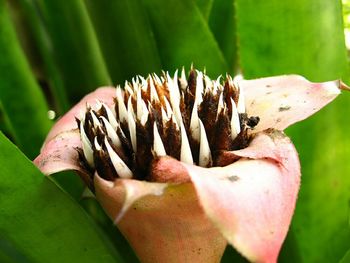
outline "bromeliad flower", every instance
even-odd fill
[[[227,243],[232,245],[251,262],[276,262],[279,251],[287,233],[294,209],[300,182],[300,169],[298,157],[294,147],[282,130],[314,113],[334,99],[345,86],[338,81],[319,83],[311,83],[299,76],[284,76],[250,80],[235,80],[228,76],[224,79],[211,80],[202,72],[191,70],[187,80],[183,70],[180,77],[171,77],[165,72],[162,77],[152,74],[145,79],[140,76],[125,84],[124,88],[101,88],[86,97],[58,121],[48,136],[40,155],[36,158],[35,163],[44,173],[49,174],[68,169],[77,170],[105,210],[126,237],[142,262],[219,262]]]

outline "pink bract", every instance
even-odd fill
[[[94,178],[95,194],[102,206],[131,244],[142,262],[219,262],[227,243],[231,244],[243,255],[252,262],[276,262],[281,247],[288,231],[295,206],[300,183],[300,167],[297,153],[289,138],[284,135],[283,130],[292,124],[306,118],[319,110],[334,99],[340,93],[340,89],[348,89],[340,81],[333,81],[322,83],[312,83],[300,76],[291,75],[239,81],[244,90],[248,116],[260,116],[260,122],[251,132],[254,137],[249,146],[245,149],[222,153],[223,167],[202,168],[198,166],[186,164],[167,156],[159,158],[152,166],[152,178],[154,182],[139,181],[132,179],[117,179],[113,182],[104,180],[97,173]],[[115,95],[115,88],[106,87],[99,89],[83,98],[80,102],[58,121],[49,134],[39,156],[33,161],[43,173],[50,174],[70,169],[84,173],[84,169],[80,168],[76,147],[81,147],[80,137],[75,120],[85,108],[88,102],[93,108],[97,99],[111,106]]]

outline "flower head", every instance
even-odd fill
[[[183,70],[180,77],[166,73],[159,77],[154,74],[145,78],[138,76],[121,88],[102,88],[87,96],[58,122],[50,133],[42,150],[35,162],[42,171],[48,174],[67,169],[77,170],[87,184],[95,193],[102,206],[122,231],[143,262],[215,262],[219,261],[227,242],[232,245],[248,259],[255,262],[275,262],[289,226],[294,209],[300,182],[300,170],[298,157],[293,145],[282,131],[291,124],[307,117],[334,99],[344,87],[340,82],[311,83],[299,76],[283,76],[248,81],[231,78],[212,80],[200,71],[192,70],[187,79]]]

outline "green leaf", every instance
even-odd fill
[[[202,14],[202,15],[207,22],[209,18],[209,17],[212,7],[214,0],[195,0],[195,2]],[[226,2],[228,2],[227,0]]]
[[[0,132],[0,172],[1,176],[0,187],[0,230],[1,236],[10,241],[11,247],[19,249],[24,257],[34,262],[123,262],[117,253],[95,225],[78,204],[53,183],[49,178],[42,175],[34,165],[12,144]]]
[[[124,80],[128,80],[137,75],[144,75],[154,72],[158,72],[162,69],[159,56],[153,34],[146,13],[140,4],[138,0],[121,0],[115,1],[101,0],[97,1],[87,0],[86,3],[94,25],[109,71],[114,83],[124,84]]]
[[[125,238],[119,230],[113,223],[112,221],[106,214],[96,199],[92,198],[84,198],[79,202],[85,210],[95,222],[104,232],[118,250],[122,252],[120,255],[124,262],[133,263],[137,263],[139,261],[134,252],[130,246]]]
[[[252,78],[279,74],[292,73],[301,74],[314,81],[324,81],[330,78],[339,78],[348,72],[342,20],[341,5],[340,1],[316,0],[305,1],[301,0],[287,0],[283,1],[277,0],[258,1],[248,0],[236,0],[237,16],[237,29],[240,51],[240,62],[245,78]]]
[[[347,157],[350,153],[350,139],[348,135],[350,131],[350,127],[344,124],[350,113],[349,102],[350,94],[343,94],[335,102],[308,120],[289,129],[289,131],[300,155],[303,175],[302,183],[292,227],[297,236],[297,242],[304,262],[337,262],[348,248],[350,241],[350,230],[348,226],[348,211],[347,204],[350,197],[350,179],[348,175],[350,171],[350,165]]]
[[[37,155],[41,145],[51,125],[47,116],[48,108],[44,97],[32,74],[27,61],[19,44],[12,24],[10,20],[6,4],[3,0],[0,0],[0,52],[1,56],[0,63],[0,100],[5,118],[11,127],[10,131],[13,138],[23,151],[31,158]]]
[[[347,57],[344,42],[340,1],[298,0],[291,0],[285,1],[273,0],[261,2],[237,0],[237,26],[242,70],[246,78],[253,78],[271,75],[291,73],[299,73],[313,81],[322,81],[340,78],[348,73]],[[347,159],[350,154],[350,127],[347,122],[350,111],[349,104],[350,94],[343,94],[323,110],[307,120],[290,128],[288,132],[292,137],[300,156],[302,168],[302,182],[292,226],[295,239],[295,246],[299,251],[301,262],[337,262],[344,254],[350,242],[350,232],[348,226],[348,214],[347,203],[350,197],[350,164]]]
[[[69,110],[70,106],[65,88],[53,55],[51,54],[52,44],[41,20],[33,0],[20,0],[17,2],[12,2],[14,5],[13,9],[15,9],[21,16],[21,24],[19,24],[31,38],[27,41],[31,40],[32,50],[29,50],[33,53],[34,47],[37,54],[36,61],[38,65],[40,62],[40,70],[43,72],[41,77],[48,85],[52,94],[55,109],[58,114],[61,114]]]
[[[64,1],[56,0],[46,1],[38,0],[40,13],[45,27],[49,34],[52,45],[52,52],[61,73],[66,89],[71,100],[76,101],[84,95],[102,85],[109,85],[111,82],[100,49],[95,33],[83,1],[77,0]]]
[[[350,261],[350,250],[348,250],[344,257],[338,262],[340,263],[349,263]]]
[[[228,64],[229,68],[229,73],[234,74],[237,70],[238,63],[237,58],[237,54],[236,23],[234,18],[235,14],[234,1],[232,0],[229,1],[225,0],[214,0],[211,10],[209,20],[209,25],[212,32]]]
[[[3,231],[0,231],[0,262],[5,263],[10,263],[27,262],[31,262],[23,255],[24,254],[10,242],[10,240],[4,238],[4,236],[1,232]]]
[[[150,17],[161,59],[164,70],[168,70],[172,71],[183,66],[188,70],[192,62],[196,68],[202,69],[206,68],[208,74],[215,77],[228,71],[228,67],[223,55],[209,28],[199,10],[193,1],[183,0],[170,0],[165,3],[161,0],[143,0]]]

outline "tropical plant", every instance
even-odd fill
[[[348,58],[344,35],[347,20],[343,23],[342,9],[347,16],[348,2],[317,0],[268,0],[264,1],[240,0],[123,0],[113,1],[73,0],[69,1],[19,0],[0,0],[0,234],[0,262],[139,262],[128,243],[74,173],[62,172],[49,177],[44,176],[31,162],[38,154],[52,125],[85,95],[100,87],[122,84],[135,76],[168,71],[173,74],[176,69],[196,67],[215,79],[219,76],[242,74],[245,80],[284,74],[299,74],[314,82],[342,79],[345,83],[350,84]],[[348,159],[350,155],[349,94],[344,93],[331,104],[310,118],[286,130],[297,148],[301,160],[302,178],[296,208],[288,234],[277,262],[350,262],[350,205],[350,163]],[[244,258],[231,247],[227,247],[221,262],[247,262]]]

